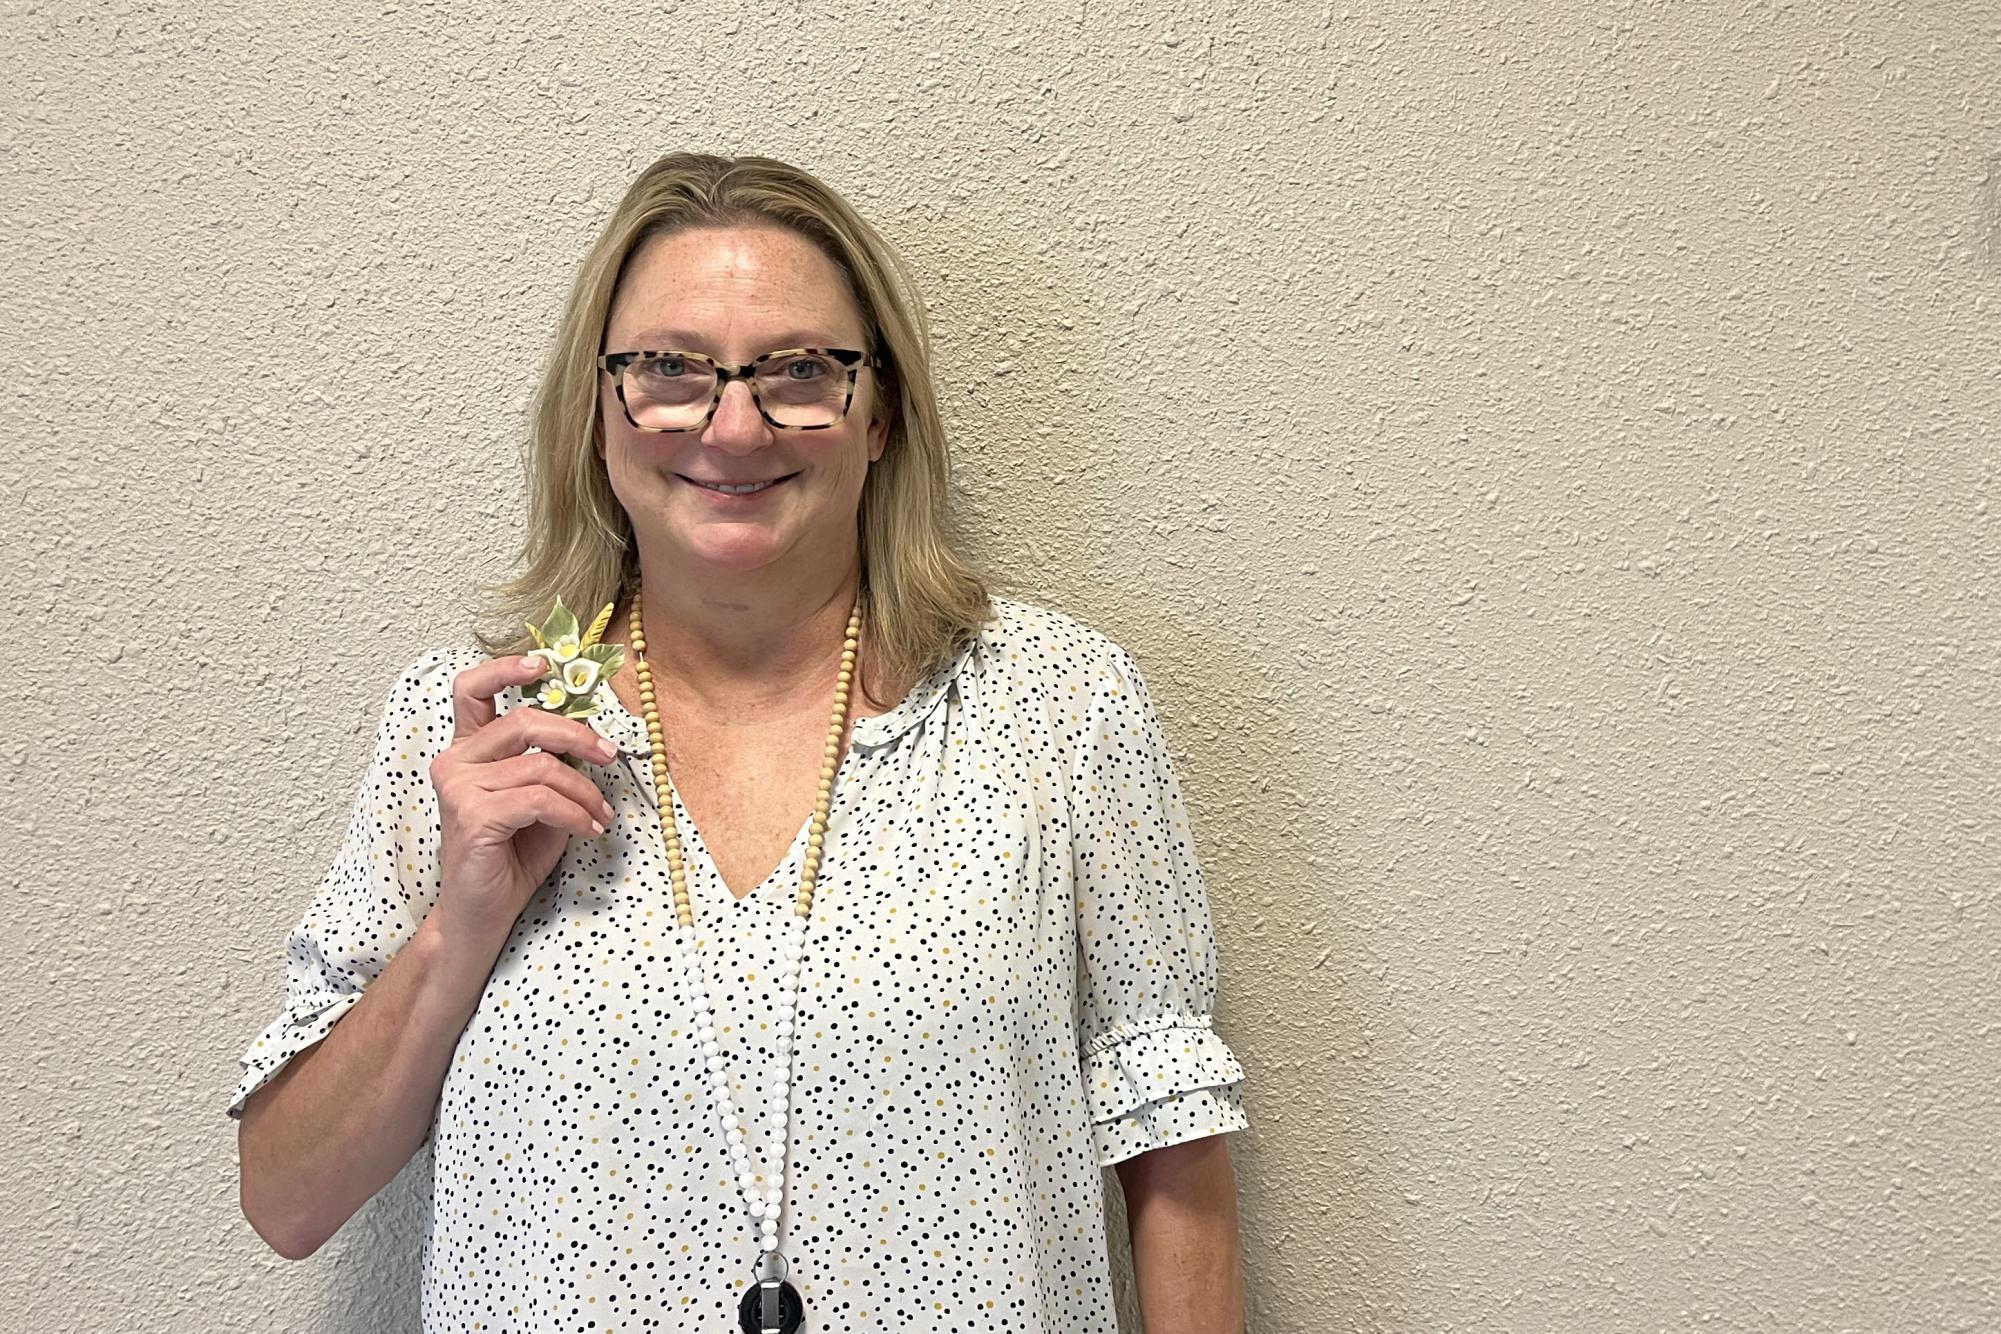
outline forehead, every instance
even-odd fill
[[[864,336],[864,322],[841,270],[815,243],[793,231],[773,226],[690,228],[649,238],[631,255],[614,296],[607,321],[607,333],[616,338],[643,334],[700,333],[706,342],[814,332],[851,343]]]

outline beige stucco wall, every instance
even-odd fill
[[[905,247],[931,299],[968,533],[1004,586],[1105,629],[1146,666],[1192,809],[1221,939],[1224,1030],[1251,1071],[1237,1156],[1253,1331],[1993,1330],[2001,1327],[1997,737],[1997,441],[2001,399],[2001,10],[1972,0],[1885,4],[1117,4],[577,7],[531,0],[481,12],[434,4],[7,5],[4,39],[6,606],[7,1035],[0,1107],[0,1327],[17,1331],[410,1329],[420,1204],[415,1166],[309,1263],[267,1252],[237,1213],[234,1128],[221,1114],[241,1047],[280,1002],[283,935],[332,854],[382,691],[512,549],[521,513],[512,460],[532,375],[575,259],[634,169],[672,147],[769,152],[821,171]]]

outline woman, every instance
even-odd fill
[[[808,174],[772,160],[674,154],[640,175],[584,262],[536,402],[526,569],[499,593],[506,626],[539,619],[558,595],[578,609],[615,604],[605,638],[627,649],[588,721],[530,707],[520,691],[549,666],[519,630],[421,654],[392,689],[339,857],[289,940],[289,1004],[247,1051],[237,1094],[245,1215],[280,1254],[308,1256],[431,1138],[435,1194],[421,1287],[425,1329],[857,1329],[1114,1331],[1100,1167],[1118,1167],[1148,1331],[1240,1330],[1234,1184],[1222,1133],[1244,1127],[1238,1062],[1209,1024],[1217,978],[1208,907],[1180,793],[1138,666],[1113,641],[1063,614],[987,593],[944,536],[948,470],[919,302],[888,246],[838,197]]]

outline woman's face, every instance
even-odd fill
[[[628,422],[610,375],[599,372],[599,445],[611,487],[631,519],[643,549],[662,551],[670,559],[746,571],[781,562],[795,569],[846,568],[856,544],[856,518],[868,465],[883,453],[888,420],[877,421],[878,384],[873,369],[862,369],[846,416],[827,429],[799,430],[771,426],[759,413],[746,383],[731,381],[706,428],[679,432],[643,432]],[[609,312],[603,351],[668,350],[700,353],[731,366],[746,363],[771,350],[802,347],[867,349],[865,325],[839,270],[815,245],[791,231],[773,227],[691,229],[654,237],[632,255]],[[697,482],[759,482],[786,479],[758,493],[733,497],[704,489]]]

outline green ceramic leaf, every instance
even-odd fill
[[[601,664],[604,675],[608,676],[616,672],[623,659],[623,645],[600,643],[582,650],[580,656]]]
[[[578,636],[580,628],[574,615],[557,596],[553,609],[540,628],[540,632],[550,646],[565,636]]]

